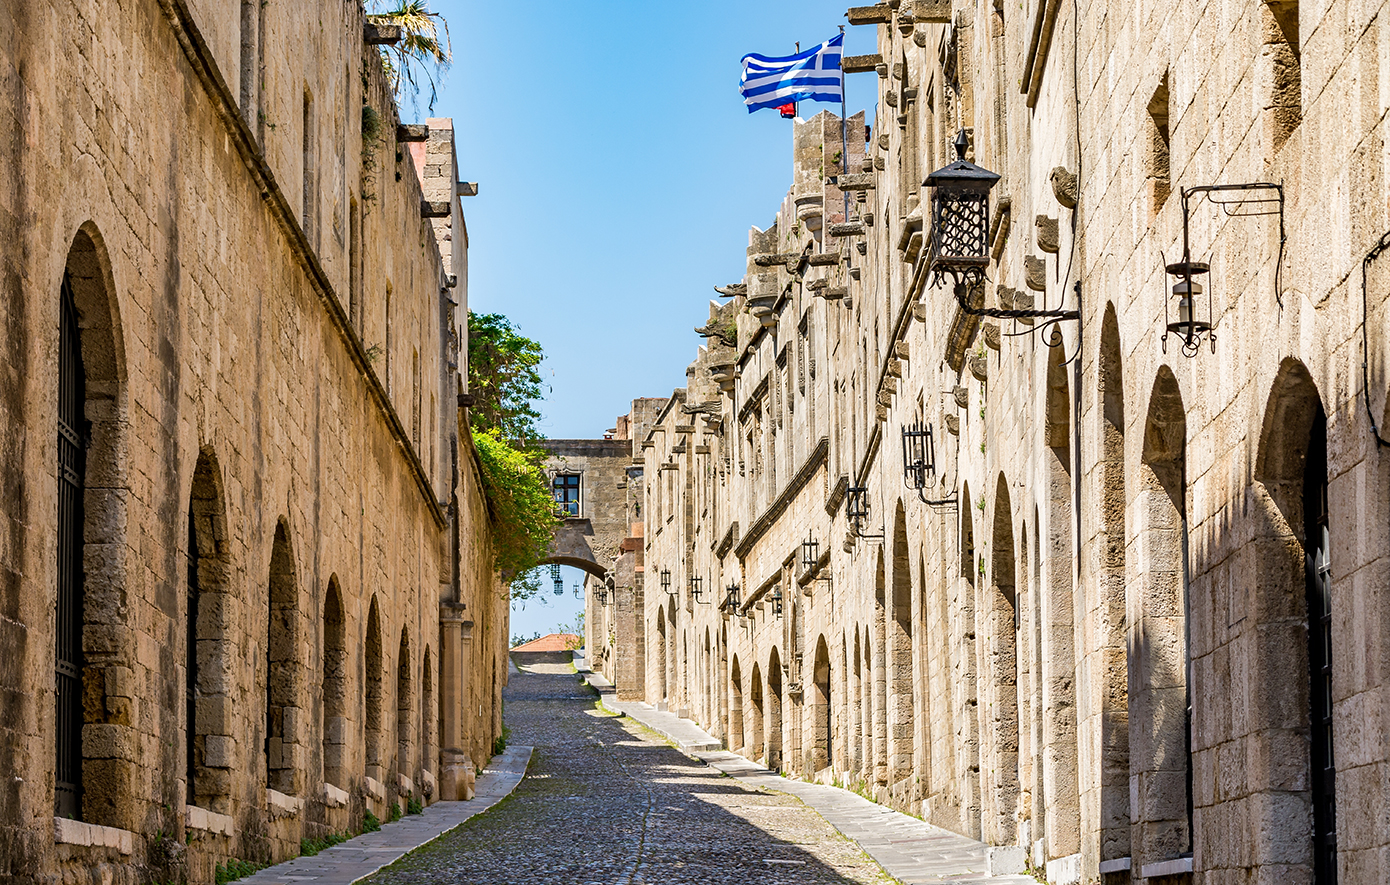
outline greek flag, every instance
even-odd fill
[[[776,108],[801,100],[829,102],[842,102],[844,94],[841,61],[844,35],[840,34],[810,50],[786,57],[770,57],[754,54],[744,55],[741,89],[750,113],[765,108]]]

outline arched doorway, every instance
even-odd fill
[[[348,730],[346,718],[347,708],[348,658],[346,647],[346,620],[337,575],[332,575],[329,580],[324,607],[323,622],[322,688],[323,694],[323,723],[322,728],[323,778],[326,783],[342,788],[346,785],[345,767],[348,756],[347,739]]]
[[[1292,776],[1251,786],[1267,798],[1263,807],[1301,806],[1311,823],[1309,837],[1284,847],[1286,857],[1256,857],[1256,866],[1290,863],[1310,870],[1315,885],[1335,885],[1337,877],[1335,698],[1332,685],[1338,620],[1348,615],[1333,608],[1335,569],[1331,558],[1332,538],[1338,527],[1329,510],[1328,483],[1327,419],[1319,393],[1305,365],[1289,358],[1280,367],[1267,402],[1256,466],[1258,517],[1256,562],[1266,567],[1248,578],[1254,628],[1286,641],[1256,643],[1253,668],[1255,696],[1271,698],[1255,724],[1254,745],[1263,753],[1278,754],[1282,748],[1307,747]],[[1267,826],[1268,812],[1261,812],[1258,823]]]

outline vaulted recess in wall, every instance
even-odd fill
[[[1297,0],[1266,0],[1261,9],[1261,47],[1259,71],[1259,86],[1263,109],[1264,136],[1272,152],[1277,152],[1302,121],[1301,69],[1301,47],[1299,35],[1299,5]]]
[[[1170,107],[1169,86],[1169,75],[1166,70],[1147,106],[1145,156],[1147,182],[1151,200],[1151,211],[1155,214],[1162,208],[1171,191],[1171,141],[1169,111]]]

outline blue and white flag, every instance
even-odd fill
[[[741,89],[750,113],[765,108],[776,108],[801,100],[832,102],[843,102],[843,77],[841,62],[844,35],[840,34],[810,50],[786,57],[770,57],[754,54],[744,55]]]

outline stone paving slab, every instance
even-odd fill
[[[785,778],[733,752],[720,749],[721,742],[691,722],[642,702],[618,701],[612,685],[602,675],[580,670],[586,681],[600,693],[604,705],[659,733],[690,754],[721,771],[755,787],[765,787],[795,796],[815,811],[842,834],[858,843],[886,872],[906,885],[936,885],[947,881],[956,885],[1037,885],[1037,879],[1022,875],[990,875],[987,871],[986,853],[988,845],[930,824],[871,801],[842,788]]]
[[[385,823],[378,832],[364,834],[327,849],[315,856],[297,858],[268,868],[238,881],[244,885],[349,885],[369,876],[413,850],[429,843],[473,817],[487,810],[511,793],[523,779],[532,754],[530,746],[515,746],[494,757],[476,781],[474,798],[466,801],[444,801],[428,806],[418,815],[409,815],[394,823]]]

